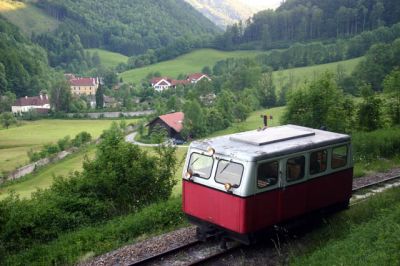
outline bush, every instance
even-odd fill
[[[76,147],[79,147],[84,144],[90,141],[91,141],[91,137],[90,133],[84,131],[79,133],[78,133],[72,141],[72,145]]]
[[[71,147],[72,143],[71,144],[71,140],[69,136],[65,136],[64,138],[57,141],[57,144],[60,151],[63,151]]]
[[[115,216],[138,210],[151,203],[168,199],[175,184],[174,173],[176,163],[175,149],[171,147],[157,147],[156,156],[151,156],[137,146],[124,141],[124,136],[122,131],[115,122],[111,128],[103,133],[103,141],[99,144],[95,159],[90,162],[87,158],[83,164],[83,171],[74,173],[67,178],[57,177],[50,189],[33,193],[31,200],[24,200],[12,195],[5,200],[0,202],[0,241],[3,251],[12,254],[40,243],[46,243],[58,237],[61,233],[75,229],[79,227],[95,224]],[[78,139],[83,141],[88,139],[87,133],[83,132]]]

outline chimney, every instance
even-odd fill
[[[29,98],[27,97],[29,96],[25,96],[25,99]]]
[[[44,95],[40,94],[40,99],[43,100],[43,96]]]
[[[48,101],[48,95],[46,93],[45,97]]]

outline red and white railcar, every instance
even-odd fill
[[[188,216],[189,220],[198,225],[200,230],[206,231],[212,228],[221,230],[231,237],[249,244],[253,238],[258,232],[277,224],[316,210],[339,204],[348,204],[352,189],[353,165],[351,153],[351,141],[350,136],[326,131],[291,125],[286,125],[255,131],[251,131],[194,142],[190,145],[183,172],[183,211]]]

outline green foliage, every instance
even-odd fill
[[[68,112],[70,107],[70,103],[72,99],[72,96],[70,87],[67,83],[66,81],[61,81],[54,85],[54,86],[50,92],[50,99],[51,105],[54,111],[57,112]]]
[[[0,113],[5,112],[10,112],[11,110],[11,106],[15,103],[16,99],[16,95],[13,93],[9,91],[6,91],[4,95],[0,95]]]
[[[400,263],[400,254],[398,251],[400,229],[398,222],[400,218],[399,189],[397,188],[370,198],[367,202],[358,204],[346,212],[342,212],[326,219],[323,224],[306,236],[303,240],[307,245],[303,246],[302,250],[293,250],[290,265],[396,265]]]
[[[7,129],[12,125],[17,123],[17,121],[13,113],[10,112],[0,113],[0,121],[1,125]]]
[[[204,114],[202,109],[200,105],[197,100],[192,100],[194,101],[188,101],[184,104],[183,109],[183,111],[185,115],[184,122],[183,124],[185,125],[182,133],[185,138],[196,138],[204,136],[206,132]]]
[[[73,232],[62,234],[58,239],[47,244],[36,245],[15,255],[7,256],[3,256],[5,263],[13,265],[23,265],[64,264],[72,265],[78,263],[81,258],[89,253],[93,253],[93,255],[99,255],[117,248],[125,244],[130,243],[143,235],[147,236],[174,229],[185,224],[183,213],[181,210],[181,198],[173,198],[173,199],[148,206],[136,213],[125,216],[112,219],[103,225],[89,226]]]
[[[371,87],[371,86],[366,85],[361,88],[362,92],[363,102],[358,105],[357,119],[358,125],[358,129],[366,131],[373,131],[383,126],[382,117],[382,100],[375,95]]]
[[[392,102],[394,102],[390,104],[389,114],[390,113],[392,120],[394,124],[400,124],[400,69],[396,67],[390,74],[386,76],[383,82],[384,92],[392,96]],[[399,42],[400,44],[400,39]]]
[[[2,17],[0,20],[0,95],[3,95],[7,91],[14,93],[17,97],[37,95],[40,90],[47,89],[50,87],[53,73],[49,68],[47,64],[47,59],[44,50],[33,44],[20,34],[19,30],[14,26],[5,21]]]
[[[394,127],[387,129],[381,129],[370,132],[357,132],[353,133],[352,137],[353,141],[352,141],[354,152],[354,160],[362,162],[363,161],[371,161],[380,158],[391,158],[395,155],[400,153],[400,131],[398,127]]]
[[[13,195],[0,202],[0,242],[3,243],[2,253],[14,254],[35,244],[46,243],[56,238],[64,232],[87,225],[93,225],[115,216],[138,210],[143,207],[154,202],[168,199],[175,183],[173,174],[175,169],[176,160],[174,154],[176,150],[172,147],[166,147],[160,146],[156,151],[156,156],[151,156],[137,146],[125,142],[123,133],[115,123],[111,128],[103,133],[103,137],[96,154],[96,159],[92,160],[86,159],[83,166],[83,172],[71,174],[69,178],[58,177],[50,189],[33,193],[31,200],[22,200]]]
[[[95,95],[96,101],[96,108],[98,109],[102,109],[104,106],[104,90],[102,85],[100,83],[99,85]]]
[[[352,102],[344,97],[343,93],[337,86],[333,79],[332,74],[327,73],[315,81],[305,85],[304,87],[290,93],[286,111],[283,118],[283,123],[289,123],[316,128],[325,127],[329,130],[333,131],[344,132],[349,131],[351,127],[352,111]]]

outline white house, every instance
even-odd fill
[[[211,79],[208,75],[201,73],[193,73],[195,74],[191,74],[187,76],[187,81],[193,84],[195,84],[201,80],[204,79],[208,79],[206,80],[211,81]]]
[[[20,114],[28,112],[30,110],[35,109],[37,112],[42,113],[48,113],[51,107],[50,104],[49,100],[47,95],[39,95],[41,96],[32,97],[28,97],[26,96],[22,98],[17,99],[17,100],[13,106],[12,104],[12,112],[15,114]]]
[[[173,86],[172,83],[172,82],[169,78],[163,77],[156,77],[151,80],[151,85],[156,91],[160,92],[164,90],[168,89]]]

